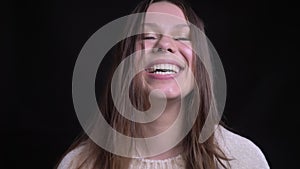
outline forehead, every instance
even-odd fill
[[[147,10],[146,13],[145,19],[145,23],[157,23],[161,25],[169,25],[171,26],[177,24],[185,24],[188,22],[187,21],[183,12],[179,7],[174,4],[173,4],[169,2],[164,1],[160,2],[156,2],[150,5]]]

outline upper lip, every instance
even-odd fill
[[[152,61],[148,64],[147,65],[145,69],[151,68],[153,66],[157,64],[172,64],[178,66],[180,69],[181,70],[185,68],[184,63],[179,62],[178,60],[172,59],[156,59]]]

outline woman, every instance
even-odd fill
[[[118,46],[113,58],[113,64],[105,67],[101,71],[110,73],[100,86],[99,97],[99,107],[106,121],[117,131],[131,138],[147,138],[154,137],[163,133],[169,133],[160,137],[152,144],[146,141],[142,145],[133,139],[129,147],[125,142],[123,147],[117,147],[115,142],[119,141],[114,136],[102,134],[102,137],[107,138],[106,143],[112,145],[112,152],[98,145],[89,134],[85,134],[71,146],[58,166],[59,169],[72,168],[89,168],[94,169],[98,168],[113,169],[156,168],[203,169],[226,168],[269,168],[267,161],[259,148],[250,141],[229,131],[220,125],[213,123],[208,129],[214,128],[213,132],[199,142],[211,110],[216,110],[216,100],[213,89],[212,72],[209,54],[206,50],[208,46],[202,33],[197,31],[192,25],[194,25],[203,32],[204,26],[193,10],[182,1],[178,0],[156,0],[141,2],[132,13],[147,12],[141,17],[137,17],[129,21],[127,32],[142,29],[141,34],[124,39]],[[119,90],[124,91],[129,90],[130,103],[135,109],[129,106],[124,97],[115,97],[120,94]],[[137,111],[147,111],[145,116],[140,116]],[[217,122],[218,120],[217,113],[213,115]],[[129,71],[132,75],[132,80],[128,77]],[[119,67],[124,60],[129,61]],[[98,128],[95,124],[91,129]]]

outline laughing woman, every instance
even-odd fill
[[[114,130],[131,139],[131,141],[121,141],[113,135],[102,133],[97,134],[109,144],[110,150],[101,146],[87,132],[82,136],[71,146],[57,166],[58,169],[77,169],[81,168],[96,169],[165,169],[169,168],[180,169],[205,169],[230,168],[237,169],[250,168],[265,169],[270,168],[261,150],[249,140],[224,128],[222,123],[207,122],[210,117],[210,113],[217,105],[215,92],[213,87],[214,83],[209,76],[213,76],[212,66],[207,43],[203,38],[204,27],[202,22],[189,6],[184,1],[176,0],[156,0],[152,1],[141,1],[132,13],[143,13],[142,17],[137,17],[129,22],[125,32],[129,32],[137,29],[142,30],[141,34],[134,35],[121,41],[111,59],[114,61],[113,65],[106,66],[105,71],[99,73],[108,73],[107,79],[102,79],[105,84],[101,82],[100,91],[97,95],[103,100],[99,100],[99,107],[105,119]],[[121,94],[128,89],[129,99]],[[131,80],[128,75],[132,70],[134,75]],[[212,119],[218,119],[216,113]],[[193,25],[202,32],[197,32]],[[114,96],[119,95],[114,103]],[[200,134],[207,132],[207,137]],[[116,78],[114,72],[119,72]],[[210,127],[204,128],[209,123]],[[94,124],[94,128],[100,127]],[[123,66],[118,66],[124,62]],[[112,84],[117,79],[117,83]]]

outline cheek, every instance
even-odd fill
[[[141,68],[141,67],[145,66],[145,65],[147,62],[147,57],[145,57],[145,53],[146,53],[152,48],[152,44],[148,42],[138,41],[140,42],[136,42],[135,46],[135,50],[134,63],[137,68]]]
[[[143,61],[142,60],[144,59],[143,54],[145,52],[144,50],[146,49],[146,43],[145,43],[142,41],[138,41],[137,43],[136,41],[135,48],[135,55],[136,53],[135,58],[135,64],[142,64]],[[147,44],[147,45],[148,46],[150,45]],[[147,47],[149,48],[151,47],[149,47]]]
[[[183,55],[187,62],[189,66],[192,66],[193,55],[193,51],[191,46],[190,45],[182,44],[182,46],[180,48],[180,53]]]
[[[143,42],[141,41],[137,41],[135,44],[135,50],[138,51],[143,49]]]
[[[154,47],[155,43],[154,41],[144,41],[143,45],[144,47],[144,49],[152,49]]]

